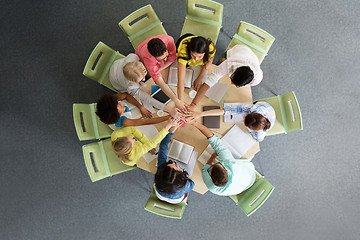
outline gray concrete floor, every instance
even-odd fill
[[[253,88],[254,99],[272,96],[268,88],[280,94],[295,90],[302,112],[305,130],[266,138],[261,144],[261,151],[253,160],[256,166],[276,188],[270,198],[256,213],[247,218],[229,198],[207,193],[203,195],[192,192],[182,220],[171,220],[154,215],[143,210],[153,176],[138,169],[91,184],[83,162],[81,146],[89,142],[79,142],[73,124],[72,103],[92,103],[109,91],[82,75],[82,70],[93,48],[100,40],[124,54],[133,52],[132,46],[116,24],[134,10],[151,3],[169,34],[175,38],[179,36],[186,13],[185,1],[164,0],[158,1],[53,1],[4,1],[0,2],[0,28],[1,117],[0,206],[0,225],[1,239],[168,239],[357,239],[360,232],[358,225],[360,220],[359,197],[360,164],[357,152],[360,146],[358,121],[360,109],[358,105],[360,68],[359,17],[360,4],[358,0],[342,1],[286,1],[282,0],[266,1],[218,1],[224,4],[223,30],[220,34],[217,45],[218,54],[224,51],[241,20],[257,25],[275,36],[276,40],[262,65],[265,80],[258,86]]]

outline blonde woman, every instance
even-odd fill
[[[170,118],[165,126],[154,138],[150,140],[140,131],[134,127],[127,127],[116,130],[111,135],[112,144],[114,152],[124,164],[131,166],[135,165],[142,156],[147,152],[151,150],[157,146],[169,132],[169,129],[174,126],[178,125],[178,121],[173,118]]]
[[[118,60],[113,63],[110,69],[109,76],[110,81],[113,87],[117,90],[122,93],[128,93],[139,98],[142,103],[148,103],[152,106],[156,108],[167,112],[173,117],[178,119],[180,116],[179,111],[175,108],[169,107],[158,101],[139,88],[146,86],[145,82],[150,78],[147,74],[147,71],[144,65],[140,62],[139,57],[135,54],[132,53],[124,58]]]

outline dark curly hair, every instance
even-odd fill
[[[185,57],[179,57],[181,58],[188,61],[191,59],[191,52],[200,53],[205,53],[203,59],[204,63],[206,63],[209,59],[210,55],[214,53],[215,50],[211,52],[210,53],[209,47],[210,45],[214,45],[210,39],[205,39],[204,37],[198,36],[190,39],[184,40],[186,41],[182,44],[187,44],[187,56]]]
[[[154,38],[150,40],[147,45],[147,48],[150,54],[155,57],[159,57],[163,55],[167,50],[165,43],[160,39],[158,38]]]
[[[101,119],[100,120],[106,124],[113,124],[119,121],[120,117],[120,115],[117,108],[118,102],[118,100],[116,96],[110,94],[106,94],[97,101],[96,112],[97,116]]]
[[[244,122],[245,126],[253,130],[263,130],[265,131],[269,129],[271,125],[270,121],[262,115],[258,113],[250,113],[245,116],[245,120]]]
[[[164,162],[158,169],[155,175],[155,184],[160,193],[173,193],[177,192],[177,190],[183,187],[186,183],[189,178],[188,177],[188,173],[185,171],[178,171],[171,167],[170,167],[168,162]]]
[[[224,186],[228,183],[229,179],[228,173],[226,169],[220,164],[214,164],[212,167],[210,175],[212,180],[215,185],[220,187]]]
[[[248,84],[252,81],[254,77],[254,73],[253,72],[249,66],[241,66],[236,69],[233,76],[231,80],[233,84],[237,86],[238,87],[244,86]]]

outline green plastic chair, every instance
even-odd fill
[[[240,194],[229,196],[243,211],[247,216],[249,216],[262,206],[269,197],[273,191],[274,190],[274,186],[270,183],[261,175],[256,171],[256,179],[253,185],[248,189]]]
[[[100,41],[96,46],[92,52],[87,62],[83,71],[83,75],[98,82],[104,86],[116,92],[118,92],[111,84],[109,78],[109,72],[110,68],[114,61],[125,57],[125,56],[114,50],[106,45]]]
[[[128,166],[122,163],[120,159],[114,153],[112,148],[111,139],[107,139],[105,140],[85,145],[82,147],[85,164],[89,175],[92,182],[94,182],[117,174],[132,170],[136,168],[135,166]]]
[[[303,129],[301,113],[300,108],[295,94],[292,90],[291,92],[285,94],[262,99],[256,101],[264,101],[270,104],[274,108],[276,116],[276,120],[273,127],[268,131],[267,136],[291,132]]]
[[[181,202],[177,204],[172,204],[159,200],[156,195],[153,187],[149,198],[144,208],[146,210],[152,213],[165,217],[177,219],[181,219],[187,204],[187,198],[185,199]]]
[[[202,36],[206,38],[209,38],[216,44],[219,33],[222,26],[223,6],[222,4],[209,0],[187,0],[187,13],[184,24],[182,29],[181,36],[187,33],[191,33],[197,36]]]
[[[135,50],[137,46],[149,37],[158,35],[163,34],[167,34],[162,24],[151,5],[149,4],[135,11],[126,17],[121,21],[120,21],[118,25],[127,36]]]
[[[228,47],[229,48],[235,45],[240,44],[248,46],[255,53],[258,58],[260,63],[261,63],[267,54],[271,47],[275,39],[272,35],[261,29],[260,28],[246,22],[241,21],[238,27],[237,31],[233,37]]]
[[[74,123],[77,134],[80,141],[87,140],[101,139],[110,136],[113,131],[110,127],[101,121],[95,113],[96,103],[91,104],[73,104],[73,113]]]

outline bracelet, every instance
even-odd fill
[[[193,105],[197,106],[198,105],[194,102],[193,102],[189,105]]]

